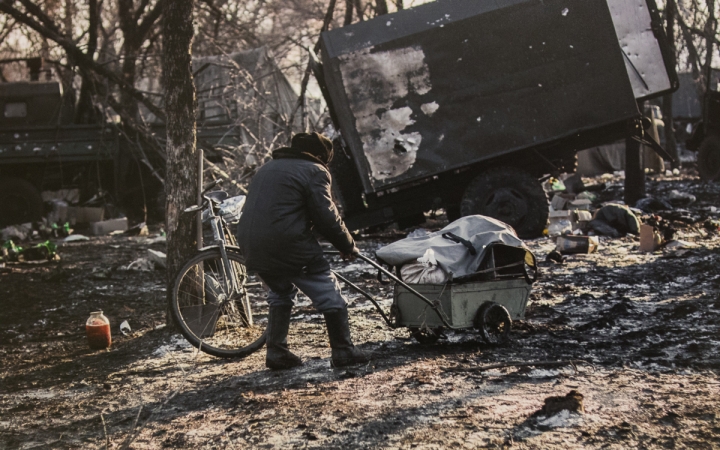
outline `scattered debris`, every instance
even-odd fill
[[[640,230],[640,222],[637,217],[627,206],[618,204],[608,204],[599,209],[595,214],[592,221],[588,222],[591,228],[601,234],[613,237],[619,237],[628,233],[638,235]]]
[[[120,267],[120,270],[124,270],[127,271],[131,270],[138,271],[153,271],[156,267],[154,262],[147,258],[139,258],[128,265]]]
[[[696,198],[694,195],[676,190],[672,190],[669,195],[668,198],[671,203],[676,206],[687,206],[695,202]]]
[[[67,237],[63,240],[66,243],[74,242],[87,241],[90,239],[86,236],[78,234],[74,234]]]
[[[156,268],[166,269],[166,254],[162,252],[150,249],[148,249],[148,259],[154,263]]]
[[[558,264],[562,264],[566,261],[565,260],[564,256],[559,252],[556,250],[554,250],[547,254],[546,259],[547,262],[553,262]]]
[[[664,200],[652,197],[646,197],[641,199],[636,202],[635,207],[641,210],[646,213],[654,213],[660,211],[664,211],[673,210],[674,208],[672,205]]]
[[[132,331],[130,326],[127,320],[124,320],[120,325],[119,330],[120,328],[120,332],[124,335],[128,335]]]
[[[15,225],[6,227],[0,231],[0,236],[4,242],[12,239],[18,242],[26,241],[32,234],[33,228],[32,223],[25,223],[27,224]]]
[[[681,240],[675,240],[667,243],[665,246],[666,249],[674,250],[675,249],[685,249],[696,248],[699,246],[696,244]]]
[[[582,253],[587,254],[596,252],[599,246],[599,239],[594,236],[575,236],[566,235],[557,237],[556,245],[556,249],[559,253],[564,254]]]
[[[147,226],[145,222],[142,222],[132,227],[131,227],[125,231],[125,234],[131,236],[147,236],[149,235],[149,231]]]
[[[653,252],[660,248],[663,242],[663,238],[659,231],[653,226],[649,224],[642,224],[640,231],[640,245],[639,250],[642,252]]]
[[[112,232],[118,231],[123,232],[128,229],[128,222],[127,218],[123,218],[113,219],[97,222],[91,223],[91,229],[93,234],[97,236],[102,235],[106,235]]]

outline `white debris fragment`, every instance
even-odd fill
[[[439,106],[438,102],[433,101],[433,102],[422,104],[421,107],[420,107],[423,113],[430,117],[431,116],[438,110]]]
[[[166,268],[166,254],[162,252],[150,249],[148,249],[148,259],[153,262],[156,268]]]
[[[530,378],[550,378],[558,376],[561,372],[558,370],[536,369],[534,369],[526,375]]]
[[[567,410],[562,410],[556,414],[547,418],[538,420],[538,425],[550,428],[559,428],[576,426],[582,423],[582,416],[577,413],[571,412]]]
[[[164,356],[171,352],[177,351],[178,350],[183,351],[187,351],[191,349],[191,344],[180,335],[175,335],[171,337],[169,344],[164,345],[160,346],[153,352],[153,356],[160,357]]]
[[[392,24],[392,22],[391,21],[387,21],[386,26],[391,26]]]
[[[64,239],[64,242],[70,242],[87,241],[90,239],[89,238],[83,235],[78,234],[74,234],[69,236]]]
[[[131,332],[131,328],[127,320],[124,320],[120,325],[120,332],[124,335],[126,335],[130,333]]]
[[[564,16],[567,16],[568,12],[569,14],[569,10],[568,8],[564,8],[561,13],[563,17]]]
[[[121,267],[120,270],[148,271],[151,271],[155,269],[155,264],[147,258],[140,258],[126,266]]]

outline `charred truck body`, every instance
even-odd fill
[[[472,214],[486,214],[511,224],[522,237],[540,236],[546,224],[548,212],[547,198],[539,180],[546,175],[575,171],[576,151],[624,138],[630,122],[641,116],[637,102],[677,89],[677,75],[667,62],[664,36],[653,0],[501,0],[442,0],[323,33],[321,41],[321,60],[314,69],[336,127],[342,132],[341,146],[332,165],[338,196],[349,228],[360,229],[394,221],[408,225],[421,220],[423,211],[444,207],[450,219]]]

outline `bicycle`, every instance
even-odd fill
[[[215,180],[202,193],[203,203],[185,209],[184,213],[195,213],[202,210],[204,224],[209,222],[213,237],[213,243],[203,248],[183,265],[175,279],[171,300],[170,310],[183,336],[194,346],[204,352],[217,357],[244,357],[262,348],[265,343],[268,309],[265,299],[251,300],[246,289],[247,275],[242,254],[219,207],[229,196],[225,191],[209,191],[220,184],[223,180]]]

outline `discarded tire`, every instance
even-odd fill
[[[720,137],[716,136],[708,136],[703,141],[699,148],[698,152],[697,161],[698,171],[702,179],[706,181],[716,181],[720,180]]]
[[[475,327],[479,330],[482,337],[489,344],[502,344],[508,341],[512,324],[512,320],[509,313],[505,307],[494,302],[485,302],[479,309],[476,315],[474,322]]]
[[[40,220],[43,214],[43,202],[39,191],[29,182],[20,178],[5,178],[0,183],[0,227],[16,224],[26,223]]]
[[[526,172],[513,168],[501,167],[484,172],[471,181],[464,193],[460,207],[462,216],[479,214],[495,218],[512,226],[520,238],[532,238],[541,236],[546,225],[548,217],[548,202],[546,194],[538,180]]]

